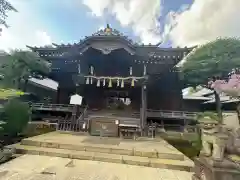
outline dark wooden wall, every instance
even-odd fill
[[[169,72],[162,75],[161,75],[153,81],[153,79],[151,83],[147,88],[147,98],[148,104],[147,108],[151,109],[166,110],[182,110],[182,92],[181,83],[178,77],[178,76],[177,72]]]
[[[200,100],[184,100],[183,103],[183,109],[184,111],[197,112],[202,111],[203,107],[202,103],[204,102]]]

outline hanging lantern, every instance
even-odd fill
[[[97,87],[100,87],[100,79],[98,79],[97,83]]]
[[[124,88],[124,79],[122,79],[121,84],[121,88]]]
[[[136,80],[132,79],[131,84],[132,87],[134,87],[135,81]]]
[[[86,84],[89,84],[89,77],[87,77],[86,82]]]
[[[144,67],[144,71],[143,75],[145,76],[147,72],[145,71],[147,71],[146,66],[145,64]]]
[[[131,66],[129,70],[130,76],[132,76],[132,68]]]
[[[117,79],[117,87],[119,87],[120,83],[119,84],[119,79]]]
[[[109,83],[108,87],[111,88],[112,86],[112,81],[113,80],[109,79]]]
[[[93,78],[90,78],[90,84],[93,84]]]
[[[107,85],[106,84],[106,80],[104,78],[103,80],[103,86]]]

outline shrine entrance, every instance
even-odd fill
[[[104,96],[106,100],[106,109],[117,110],[124,110],[131,109],[131,97],[129,97],[129,91],[119,90],[109,90],[104,92]]]

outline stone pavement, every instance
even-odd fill
[[[46,156],[66,158],[82,160],[88,160],[104,162],[125,164],[130,165],[135,165],[156,168],[162,168],[174,170],[178,170],[191,172],[194,165],[192,161],[172,146],[162,139],[141,138],[135,141],[133,140],[126,140],[118,138],[99,137],[95,137],[87,135],[73,133],[59,132],[53,132],[25,139],[23,139],[20,143],[8,146],[11,147],[16,148],[16,153],[21,154],[41,155]]]
[[[0,180],[191,180],[192,173],[182,171],[163,169],[145,167],[129,165],[121,164],[108,163],[95,161],[77,160],[72,160],[67,158],[53,157],[34,155],[24,155],[0,166]]]

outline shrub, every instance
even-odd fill
[[[217,114],[213,112],[201,112],[203,113],[198,113],[197,116],[197,120],[200,121],[217,121],[218,123],[219,119],[219,118]]]
[[[2,115],[2,120],[6,123],[2,125],[3,129],[2,131],[4,135],[11,136],[16,136],[20,133],[21,133],[28,123],[29,122],[30,114],[30,109],[28,105],[29,104],[27,104],[15,99],[11,99],[4,105]]]

